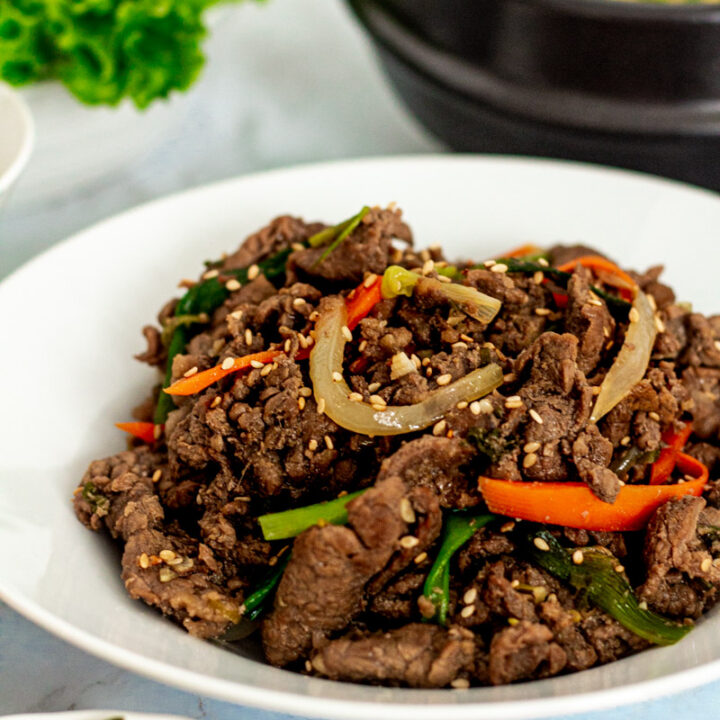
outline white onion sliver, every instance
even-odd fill
[[[350,431],[371,436],[402,434],[424,429],[440,419],[459,402],[475,400],[491,392],[503,383],[502,369],[496,364],[490,364],[474,371],[453,383],[435,391],[423,401],[414,405],[402,406],[389,406],[382,410],[376,410],[366,403],[354,402],[349,399],[350,389],[345,381],[337,382],[333,380],[333,372],[342,373],[343,356],[346,340],[341,330],[347,319],[347,313],[344,301],[338,298],[328,302],[316,325],[316,341],[310,356],[310,374],[316,401],[325,400],[325,413],[340,426]]]
[[[470,286],[457,283],[443,283],[434,278],[420,278],[417,285],[432,289],[457,304],[463,312],[477,321],[488,324],[495,318],[503,303],[498,299],[481,292]]]
[[[596,422],[627,396],[635,385],[645,376],[657,333],[655,322],[654,312],[644,292],[638,289],[632,307],[638,312],[638,320],[629,324],[623,345],[602,384],[591,415],[591,422]]]

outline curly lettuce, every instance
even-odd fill
[[[157,98],[167,98],[172,91],[184,91],[193,83],[204,63],[201,42],[207,34],[202,12],[218,0],[0,0],[0,78],[13,85],[20,86],[44,80],[60,80],[82,103],[115,105],[129,97],[139,109],[145,108]]]

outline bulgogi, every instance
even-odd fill
[[[257,629],[270,664],[337,680],[421,687],[496,685],[572,672],[681,639],[715,602],[720,584],[720,484],[713,479],[720,460],[720,318],[696,314],[660,281],[660,266],[637,275],[586,247],[519,248],[482,263],[449,264],[438,245],[418,252],[398,209],[367,208],[335,227],[281,216],[215,263],[159,312],[159,327],[144,327],[147,349],[137,358],[162,370],[165,379],[135,412],[137,422],[119,424],[135,436],[129,450],[91,464],[74,495],[76,514],[90,529],[107,531],[123,546],[122,578],[130,595],[152,605],[198,637],[232,641]]]

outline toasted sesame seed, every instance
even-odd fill
[[[517,379],[515,373],[510,372],[503,376],[503,379],[505,383],[511,383],[515,381]]]
[[[298,409],[301,411],[305,409],[306,404],[306,400],[304,397],[300,396],[297,401]]]
[[[472,337],[464,333],[460,335],[461,340],[465,341],[467,343],[474,343],[475,341]]]
[[[451,346],[453,350],[459,349],[457,350],[459,350],[468,348],[468,344],[463,341],[459,341],[451,344]]]
[[[508,267],[506,264],[500,263],[495,263],[491,268],[491,272],[498,273],[505,273],[508,271]]]
[[[592,394],[595,396],[599,395],[602,390],[601,386],[597,385],[599,386],[592,386],[591,391],[592,389]]]
[[[462,690],[470,688],[470,681],[466,678],[457,678],[452,680],[450,684],[453,689]]]
[[[370,273],[365,279],[363,283],[363,284],[365,288],[369,288],[371,285],[375,283],[378,278],[378,276],[374,273]]]
[[[343,381],[343,377],[341,373],[337,371],[333,371],[332,374],[332,381],[338,383]]]
[[[410,535],[406,535],[401,538],[399,542],[402,547],[406,549],[411,549],[417,546],[420,542],[418,538],[414,536]]]
[[[541,316],[545,316],[550,315],[552,311],[548,308],[540,307],[534,309],[534,311],[536,315]]]
[[[348,399],[353,402],[362,402],[363,398],[362,394],[357,392],[352,392],[348,395]]]
[[[317,400],[317,413],[321,415],[325,413],[325,407],[326,403],[324,398],[321,398]]]
[[[407,497],[403,497],[400,502],[399,506],[399,510],[402,520],[409,524],[414,523],[416,519],[416,515],[414,510],[410,501]]]
[[[386,406],[387,404],[385,400],[380,396],[376,394],[372,394],[369,398],[370,403],[374,405]]]
[[[657,304],[655,299],[653,295],[649,293],[645,293],[649,304],[653,310],[657,310]]]
[[[541,443],[537,441],[533,441],[525,444],[522,450],[526,453],[531,453],[535,452],[540,449]]]
[[[254,264],[249,267],[247,272],[247,276],[249,280],[253,280],[258,277],[260,270],[258,264]]]
[[[648,417],[653,420],[657,422],[661,421],[660,420],[660,417],[658,413],[654,411],[652,411],[648,413]]]
[[[162,470],[160,469],[156,469],[153,474],[152,477],[152,483],[156,483],[161,479],[162,475]]]
[[[316,322],[319,317],[320,316],[318,310],[313,310],[308,317],[309,322]]]
[[[427,275],[434,271],[435,267],[435,262],[431,259],[427,259],[424,263],[422,267],[422,274]]]
[[[504,404],[505,408],[510,409],[517,409],[523,407],[523,403],[522,399],[518,396],[511,396],[506,399]]]
[[[533,275],[533,282],[537,285],[541,285],[544,280],[544,273],[541,271],[536,271]]]
[[[161,437],[163,430],[162,425],[156,424],[155,423],[153,430],[153,436],[155,440],[157,440]]]
[[[232,368],[234,366],[235,362],[235,358],[231,357],[226,357],[223,361],[221,365],[221,369],[224,370],[228,370]]]
[[[462,618],[468,618],[474,614],[475,610],[475,606],[473,605],[467,605],[461,610],[460,614]]]
[[[228,317],[232,318],[238,321],[242,319],[244,314],[242,310],[236,310],[230,313],[229,313]]]
[[[508,624],[512,626],[515,626],[519,624],[519,620],[518,619],[514,617],[510,617],[509,619],[508,617]]]
[[[147,553],[143,552],[139,557],[138,560],[138,564],[142,569],[146,569],[150,566],[149,559]]]
[[[527,469],[535,465],[538,461],[538,457],[536,453],[531,452],[524,456],[522,464],[523,468]]]
[[[602,307],[603,303],[601,299],[596,295],[592,292],[590,292],[588,300],[589,304],[596,306]]]
[[[709,572],[712,566],[712,558],[708,557],[703,560],[701,564],[701,571],[705,573]]]
[[[438,281],[442,283],[451,283],[452,279],[451,278],[444,275],[439,275],[437,278]]]
[[[290,339],[289,338],[284,341],[284,343],[283,348],[285,353],[286,353],[290,352],[292,344]]]
[[[578,549],[573,553],[572,558],[573,562],[577,565],[579,565],[583,563],[584,559],[584,555],[582,551]]]
[[[511,581],[511,587],[513,588],[517,588],[520,584],[519,580],[515,579]]]
[[[175,559],[176,555],[174,551],[167,549],[163,549],[158,554],[161,559],[165,561],[169,561]]]
[[[253,368],[258,369],[262,369],[265,365],[265,364],[257,360],[251,360],[250,364]]]
[[[204,280],[208,280],[219,277],[219,270],[217,269],[212,269],[207,271],[202,275],[202,276]]]
[[[438,436],[445,434],[447,424],[444,418],[435,424],[432,431],[433,435]]]
[[[539,424],[543,424],[543,420],[539,413],[534,409],[530,409],[529,412],[530,417],[537,423]]]
[[[420,564],[425,561],[428,557],[428,553],[424,551],[420,553],[413,559],[416,564]]]
[[[383,412],[387,410],[387,405],[383,404],[375,403],[371,403],[371,408],[376,411],[379,412]]]
[[[374,382],[368,385],[368,391],[371,393],[375,393],[381,386],[382,385],[378,382]]]
[[[503,533],[507,533],[512,531],[515,527],[515,522],[513,521],[509,521],[505,523],[500,527],[500,532]]]
[[[413,353],[410,357],[410,358],[413,363],[415,367],[418,371],[421,367],[421,361],[419,357],[415,354]]]
[[[314,451],[318,448],[318,444],[317,440],[313,439],[311,439],[308,444],[308,448],[310,451]]]
[[[488,268],[492,268],[496,263],[496,261],[494,260],[488,260],[484,261],[483,265]]]
[[[292,250],[297,252],[305,249],[305,247],[302,243],[296,242],[295,242],[291,244],[291,246]]]
[[[632,307],[629,312],[628,318],[629,318],[630,323],[634,323],[639,321],[640,317],[639,312],[636,307]]]
[[[457,403],[456,408],[460,410],[467,408],[469,404],[467,401],[461,401]]]
[[[220,405],[222,401],[222,397],[220,396],[216,396],[211,403],[210,406],[211,409],[217,408]]]
[[[627,446],[630,444],[631,440],[630,436],[626,435],[620,440],[620,444],[623,446]]]
[[[614,570],[619,573],[623,573],[625,571],[625,567],[623,565],[619,564],[614,567]]]
[[[300,297],[293,299],[293,307],[298,308],[298,309],[306,305],[306,302],[304,298]]]
[[[477,589],[474,587],[469,589],[464,593],[463,598],[463,603],[466,605],[472,605],[475,601],[477,599],[478,593]]]
[[[551,550],[546,540],[540,537],[535,537],[533,540],[533,545],[540,550],[545,552]]]
[[[544,258],[542,257],[537,260],[538,264],[544,267],[548,267],[549,265],[548,261]]]
[[[198,368],[197,366],[193,366],[183,374],[184,377],[188,378],[198,373]]]
[[[334,449],[334,445],[332,439],[327,435],[324,436],[324,441],[326,446],[328,450],[332,450]]]
[[[345,341],[351,342],[353,338],[352,333],[349,328],[345,325],[341,328],[342,335],[347,340]]]
[[[430,362],[430,358],[429,357],[425,357],[422,361],[422,366],[425,367],[429,366]]]
[[[312,389],[307,387],[301,387],[299,391],[300,395],[306,398],[311,396],[312,394]]]
[[[444,373],[436,378],[437,385],[443,386],[448,385],[452,380],[452,375],[448,373]]]
[[[166,567],[162,567],[159,572],[159,578],[160,582],[165,583],[169,582],[178,576],[172,569]]]
[[[176,567],[183,563],[185,559],[181,556],[176,556],[175,558],[169,559],[165,561],[167,565],[171,566]]]
[[[715,340],[714,343],[715,348],[719,351],[720,351],[720,340]]]
[[[242,287],[240,283],[237,279],[233,278],[226,282],[225,286],[228,291],[233,292],[238,290]]]
[[[643,600],[638,603],[638,607],[642,610],[648,610],[648,606],[647,601]]]
[[[246,328],[244,335],[245,344],[250,345],[252,344],[253,337],[250,329]]]
[[[424,249],[420,251],[419,256],[423,261],[428,261],[431,257],[430,253],[428,249]]]

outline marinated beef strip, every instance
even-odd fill
[[[720,319],[691,312],[660,279],[662,267],[630,275],[654,305],[657,337],[644,378],[596,424],[589,421],[595,398],[624,341],[629,321],[618,307],[618,291],[581,264],[562,279],[549,268],[599,251],[582,246],[555,246],[526,273],[496,263],[448,265],[439,246],[417,251],[400,210],[371,208],[331,253],[308,242],[316,233],[333,234],[338,226],[279,216],[209,268],[225,288],[213,310],[187,327],[186,346],[170,363],[173,382],[250,353],[282,348],[271,362],[228,376],[193,395],[176,397],[158,440],[92,463],[74,495],[76,514],[90,529],[107,532],[122,548],[122,578],[127,590],[201,638],[220,637],[247,612],[246,600],[274,574],[281,577],[257,621],[265,657],[274,665],[337,680],[426,688],[506,684],[577,671],[643,651],[650,643],[590,603],[585,594],[532,562],[526,548],[530,523],[499,517],[475,532],[450,558],[446,624],[441,623],[425,586],[453,517],[468,518],[486,512],[477,476],[524,482],[583,482],[609,507],[617,502],[622,485],[648,484],[651,466],[672,435],[691,421],[693,432],[684,450],[710,468],[710,479],[702,496],[671,500],[658,508],[643,532],[605,532],[547,525],[546,529],[574,559],[576,551],[612,554],[642,605],[679,623],[692,624],[717,601],[720,574]],[[348,299],[360,283],[371,284],[392,264],[419,275],[413,295],[381,299],[353,330],[344,352],[343,377],[359,402],[411,406],[491,362],[501,366],[505,382],[482,400],[461,401],[426,430],[379,438],[353,433],[331,420],[316,399],[306,357],[324,298],[335,295]],[[258,517],[331,500],[362,490],[347,506],[347,524],[318,523],[283,541],[265,540]],[[426,278],[464,284],[503,302],[491,323],[476,321]],[[171,299],[158,313],[158,326],[143,328],[146,348],[137,358],[164,371],[169,359],[161,330],[172,326],[179,301]],[[150,421],[159,395],[156,388],[136,411],[137,420]],[[264,275],[259,267],[281,253],[285,273]],[[245,268],[248,282],[232,283],[233,272]],[[628,468],[617,464],[630,452],[638,460]],[[686,481],[677,468],[666,482]]]

